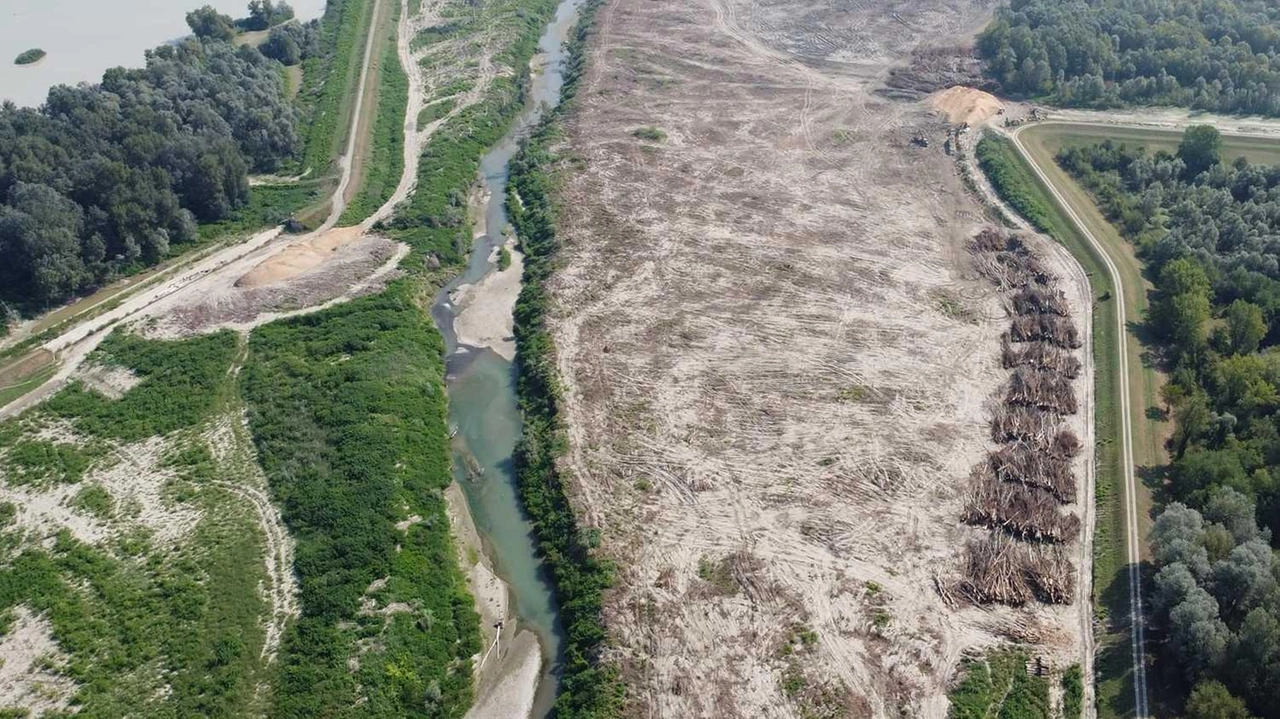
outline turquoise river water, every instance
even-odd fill
[[[451,425],[456,428],[454,465],[456,478],[464,490],[477,528],[498,575],[510,585],[518,621],[538,634],[544,657],[544,669],[532,717],[544,717],[550,712],[558,683],[563,637],[552,586],[537,552],[532,526],[518,498],[512,454],[522,429],[513,364],[489,349],[460,346],[452,329],[455,309],[449,299],[450,292],[460,284],[474,284],[496,269],[489,259],[494,247],[503,244],[508,225],[505,204],[510,161],[521,143],[547,112],[560,103],[565,56],[564,44],[583,0],[563,0],[539,42],[543,70],[534,75],[527,104],[506,137],[483,158],[480,172],[489,197],[485,210],[486,234],[475,241],[466,271],[440,292],[432,313],[445,336]],[[475,477],[468,467],[468,454],[483,471]]]

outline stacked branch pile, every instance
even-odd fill
[[[1077,483],[1070,464],[1082,447],[1079,438],[1063,424],[1063,416],[1075,414],[1079,408],[1072,381],[1080,375],[1081,362],[1073,352],[1083,346],[1064,294],[1056,288],[1057,277],[1017,238],[995,229],[982,230],[970,243],[975,268],[999,287],[1012,318],[1010,328],[1002,337],[1000,359],[1011,375],[991,422],[992,439],[999,445],[972,472],[961,520],[990,530],[988,534],[970,544],[959,589],[975,602],[1020,605],[1035,599],[1050,603],[1070,603],[1074,589],[1074,570],[1063,545],[1078,540],[1082,526],[1079,517],[1062,509],[1077,500]]]

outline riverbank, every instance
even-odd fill
[[[474,657],[476,700],[466,719],[507,719],[511,717],[528,717],[533,706],[542,662],[541,651],[535,633],[520,628],[508,584],[498,576],[476,526],[466,496],[456,480],[445,493],[451,527],[458,549],[458,556],[481,619],[482,651]]]
[[[538,552],[533,527],[519,499],[512,459],[523,430],[512,363],[516,352],[513,334],[513,309],[522,286],[523,256],[510,228],[505,208],[509,164],[524,138],[538,125],[547,109],[559,105],[565,61],[563,39],[575,20],[578,0],[546,5],[547,14],[538,25],[540,39],[521,65],[520,108],[504,136],[488,147],[477,168],[480,182],[471,191],[464,205],[472,232],[464,271],[439,291],[432,312],[446,339],[451,423],[455,430],[455,476],[465,495],[485,551],[478,558],[473,584],[481,611],[490,613],[487,656],[479,660],[476,703],[469,717],[547,716],[557,698],[564,637],[553,589]],[[505,582],[509,603],[500,637],[494,629],[493,589],[485,585],[498,578]]]

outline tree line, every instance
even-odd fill
[[[0,105],[0,304],[27,311],[44,308],[167,257],[171,247],[196,240],[198,223],[223,220],[249,201],[248,171],[272,171],[302,150],[298,113],[286,96],[279,65],[256,50],[211,37],[197,37],[148,51],[144,69],[109,69],[98,84],[53,87],[40,108]]]
[[[320,39],[321,35],[320,20],[315,19],[305,23],[295,20],[293,8],[283,1],[273,4],[268,0],[251,0],[248,6],[248,17],[237,20],[219,12],[211,6],[206,5],[189,12],[186,17],[187,24],[195,35],[200,38],[228,41],[232,39],[241,31],[255,31],[270,30],[268,38],[257,47],[263,54],[288,66],[296,65],[303,60],[321,54]]]
[[[1185,106],[1210,111],[1280,115],[1280,6],[1261,0],[1012,0],[979,37],[977,48],[989,74],[1011,94],[1041,98],[1066,106],[1105,107],[1151,104]]]
[[[1280,706],[1271,700],[1280,694],[1280,567],[1272,547],[1280,522],[1280,353],[1275,346],[1280,339],[1280,168],[1255,166],[1244,160],[1222,161],[1220,134],[1209,126],[1188,129],[1176,155],[1110,143],[1062,150],[1057,161],[1089,189],[1103,211],[1133,243],[1155,281],[1156,292],[1146,318],[1171,377],[1160,394],[1175,424],[1169,447],[1172,459],[1165,485],[1170,503],[1157,519],[1153,539],[1157,573],[1153,590],[1154,621],[1161,633],[1160,654],[1166,672],[1191,690],[1187,713],[1194,717],[1280,717]]]

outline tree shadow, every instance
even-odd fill
[[[1117,717],[1131,717],[1136,714],[1135,683],[1131,637],[1129,579],[1129,565],[1124,565],[1116,574],[1100,595],[1101,604],[1106,608],[1107,616],[1101,621],[1099,641],[1095,661],[1095,673],[1097,680],[1097,702],[1101,713]]]
[[[1151,493],[1153,501],[1151,510],[1152,516],[1171,499],[1168,495],[1168,488],[1171,475],[1171,465],[1164,464],[1153,466],[1138,466],[1135,470],[1136,475],[1142,483]]]

